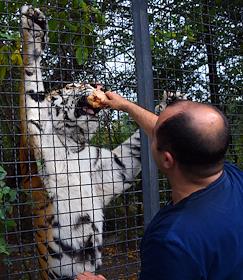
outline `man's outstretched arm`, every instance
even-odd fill
[[[129,101],[118,94],[114,92],[106,92],[106,96],[110,99],[105,101],[102,103],[114,109],[123,111],[128,113],[135,121],[145,132],[150,138],[152,135],[153,129],[159,117],[149,111]]]

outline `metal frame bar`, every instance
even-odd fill
[[[148,2],[145,0],[132,0],[132,11],[134,31],[135,52],[136,60],[137,77],[138,99],[138,103],[142,106],[151,111],[154,111],[154,101],[153,81],[152,64],[149,29],[148,16],[147,10]],[[146,228],[153,217],[159,210],[159,198],[158,175],[157,167],[153,159],[150,147],[150,141],[143,131],[141,131],[141,150],[142,172],[143,201],[144,203],[144,226]]]

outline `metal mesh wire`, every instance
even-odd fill
[[[148,13],[150,25],[155,101],[155,106],[162,97],[163,91],[182,92],[188,99],[212,103],[220,108],[229,117],[231,128],[231,140],[228,158],[242,167],[243,161],[242,44],[242,9],[238,1],[149,1]],[[40,279],[41,270],[38,247],[39,242],[48,247],[48,237],[45,242],[39,241],[38,232],[49,229],[45,222],[52,222],[53,216],[47,209],[48,197],[43,186],[39,186],[38,190],[33,186],[37,171],[33,172],[32,165],[37,166],[40,171],[44,159],[40,158],[37,161],[31,152],[31,143],[27,142],[26,148],[21,146],[20,139],[23,134],[20,125],[19,87],[21,83],[22,55],[20,32],[20,8],[26,1],[0,1],[1,28],[0,33],[0,188],[0,279]],[[73,82],[86,81],[103,84],[106,89],[116,90],[131,100],[136,101],[136,84],[135,61],[133,38],[133,26],[130,1],[60,1],[45,1],[37,0],[30,3],[42,10],[49,20],[49,43],[43,55],[42,66],[45,91],[49,92],[54,89],[60,89]],[[139,272],[139,246],[143,231],[143,210],[146,206],[142,200],[141,181],[138,175],[131,187],[114,198],[104,209],[102,267],[98,270],[109,279],[137,279]],[[135,132],[136,126],[128,116],[121,113],[113,112],[100,119],[98,130],[91,141],[91,145],[102,147],[111,150],[119,145]],[[170,198],[170,191],[164,178],[160,177],[160,201],[163,206]],[[63,161],[70,165],[73,160],[67,160],[67,154],[62,161],[57,157],[61,150],[56,147],[55,168],[59,167]],[[25,164],[27,173],[21,172],[20,149],[26,152]],[[78,178],[75,185],[79,185],[82,172],[79,165],[79,171],[63,171],[64,175],[69,175],[73,172]],[[66,213],[69,217],[73,214],[72,205],[76,201],[69,196]],[[73,242],[72,233],[61,240],[69,244]],[[67,182],[62,188],[70,191],[72,186]],[[42,208],[42,218],[36,211],[37,207]],[[87,165],[86,157],[77,159]],[[56,254],[49,250],[43,257]],[[89,210],[94,213],[94,206],[91,202]],[[46,225],[37,224],[38,219],[44,221]],[[29,183],[29,188],[23,187],[25,180]],[[73,226],[71,218],[66,226]],[[114,168],[111,163],[109,169],[114,173]],[[86,184],[92,189],[92,181]],[[108,171],[101,167],[102,174]],[[74,258],[74,252],[67,252]],[[52,141],[50,152],[54,149]],[[103,177],[104,183],[108,180]],[[64,251],[55,251],[60,254]],[[60,182],[56,180],[57,187]]]
[[[48,18],[49,26],[49,43],[43,55],[42,67],[45,91],[49,92],[56,88],[63,88],[67,84],[80,81],[88,81],[94,84],[98,82],[103,84],[105,88],[110,88],[121,91],[132,100],[136,99],[135,90],[134,59],[132,43],[128,45],[126,39],[132,40],[132,32],[131,15],[128,3],[120,3],[118,7],[117,3],[89,3],[89,1],[36,1],[35,6],[40,8]],[[43,187],[39,185],[37,191],[35,182],[37,171],[33,172],[32,165],[36,165],[40,169],[43,164],[48,164],[43,157],[36,160],[31,153],[31,144],[28,139],[25,149],[20,144],[20,138],[23,133],[20,128],[19,103],[19,96],[20,72],[22,64],[20,52],[25,52],[21,48],[21,40],[19,36],[20,24],[20,14],[19,9],[25,1],[5,2],[1,1],[1,14],[3,21],[2,31],[3,41],[1,46],[2,66],[6,73],[2,73],[1,94],[1,166],[7,171],[7,175],[4,179],[6,185],[18,191],[16,198],[12,203],[13,211],[8,215],[16,224],[12,227],[3,228],[4,236],[8,244],[6,251],[10,252],[9,256],[4,257],[5,264],[0,276],[6,279],[40,279],[41,269],[39,255],[45,258],[49,256],[56,257],[60,252],[49,251],[43,255],[41,245],[54,247],[46,235],[46,241],[41,240],[39,236],[41,231],[47,235],[48,230],[47,222],[54,219],[48,208],[48,199]],[[128,191],[124,192],[105,207],[105,219],[103,239],[103,248],[101,272],[111,279],[126,279],[136,278],[139,263],[138,259],[139,241],[143,231],[142,204],[141,188],[138,177]],[[99,120],[98,133],[91,139],[91,144],[108,149],[113,149],[124,141],[136,130],[136,126],[126,115],[117,113],[105,116],[103,120]],[[61,152],[60,147],[54,147],[51,137],[50,150],[55,150],[55,170],[64,160],[66,165],[72,166],[72,161],[65,154],[62,160],[57,156]],[[27,174],[21,176],[21,170],[19,153],[20,149],[25,150],[26,158],[22,163],[26,164]],[[72,197],[68,195],[67,209],[63,212],[59,209],[59,215],[73,215],[70,205],[76,202]],[[80,163],[79,172],[69,170],[67,178],[76,172],[78,186],[82,167],[86,158],[79,158]],[[71,191],[75,184],[70,186],[68,179],[63,191]],[[61,240],[67,243],[72,243],[72,233]],[[75,259],[74,253],[67,250],[66,254]],[[95,211],[92,200],[88,210]],[[23,189],[23,181],[28,181],[29,186]],[[89,237],[87,231],[80,239]],[[103,167],[100,173],[105,173],[107,167]],[[42,213],[35,210],[46,207]],[[40,135],[43,140],[46,136],[45,132]],[[60,183],[56,178],[57,189]],[[109,169],[115,169],[111,163]],[[55,205],[56,196],[52,201]],[[103,161],[108,160],[104,155]],[[87,247],[86,254],[91,248]],[[56,171],[48,175],[55,175]],[[56,189],[57,193],[63,190]],[[92,181],[90,187],[92,193]]]
[[[212,103],[225,113],[230,122],[231,130],[231,138],[230,147],[228,153],[228,159],[242,167],[243,158],[242,155],[243,140],[242,135],[243,131],[242,118],[243,109],[242,96],[242,53],[241,49],[242,43],[242,8],[239,2],[221,1],[150,1],[150,6],[149,13],[151,20],[151,24],[150,28],[154,71],[154,85],[155,99],[161,99],[164,91],[168,91],[181,93],[185,98],[195,101]],[[168,201],[170,194],[166,181],[161,178],[161,203],[164,204]]]

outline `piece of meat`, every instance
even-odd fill
[[[99,90],[94,90],[92,94],[87,97],[87,100],[90,105],[94,108],[103,108],[107,106],[104,103],[105,100],[109,100],[108,99],[103,91]]]

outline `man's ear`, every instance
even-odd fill
[[[166,169],[170,169],[175,163],[175,161],[172,154],[170,152],[166,151],[165,150],[162,154],[163,159],[162,163],[163,161],[163,167]]]

